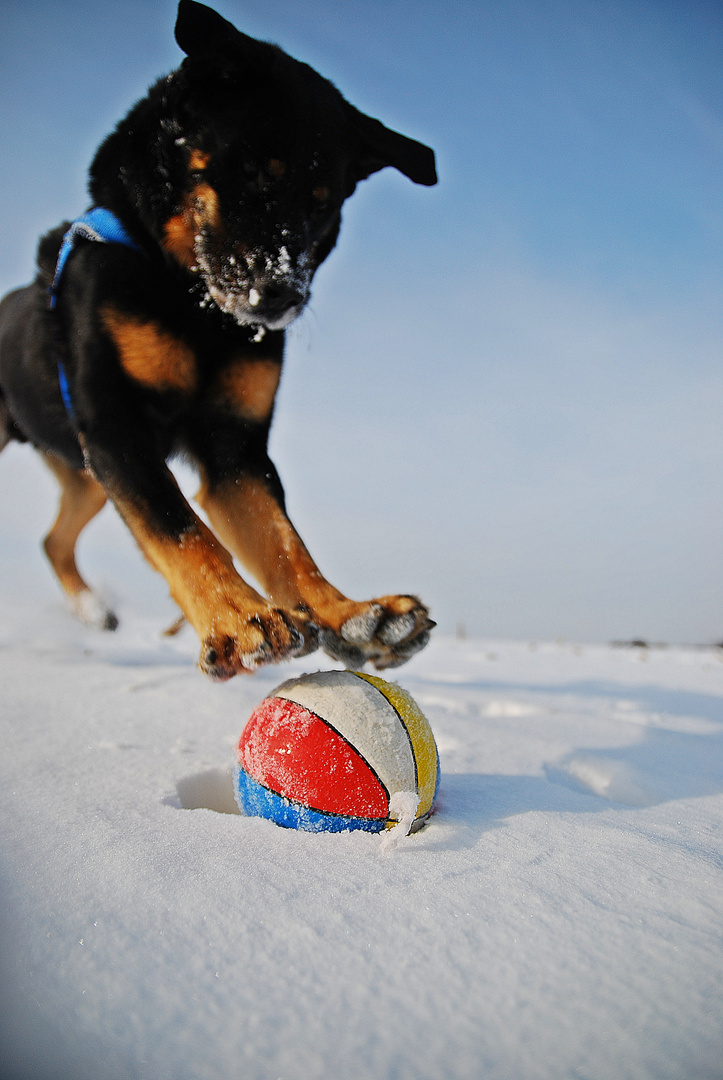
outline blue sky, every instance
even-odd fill
[[[352,595],[417,590],[447,632],[462,622],[470,634],[603,640],[639,636],[676,642],[723,639],[722,345],[723,11],[717,2],[517,0],[390,0],[222,1],[216,9],[247,32],[277,42],[330,77],[355,105],[436,148],[441,184],[432,190],[415,187],[389,169],[367,181],[348,205],[339,246],[317,276],[311,309],[292,329],[272,444],[294,519],[328,576]],[[153,80],[181,60],[172,33],[176,5],[168,0],[0,0],[0,287],[3,291],[30,278],[37,233],[85,209],[85,173],[95,146]]]

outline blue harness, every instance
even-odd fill
[[[58,289],[65,265],[78,237],[92,241],[104,243],[117,243],[140,252],[139,247],[130,237],[116,216],[110,211],[101,207],[95,207],[73,222],[65,234],[59,252],[53,282],[49,289],[49,306],[52,311],[56,308]],[[62,398],[67,412],[71,420],[76,420],[65,368],[59,355],[57,361],[59,383]]]

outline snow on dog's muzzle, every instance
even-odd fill
[[[307,254],[303,253],[293,261],[286,247],[281,247],[277,255],[271,256],[262,252],[246,253],[243,258],[232,256],[219,258],[207,250],[203,237],[199,237],[196,250],[198,266],[204,280],[209,298],[223,311],[231,315],[239,325],[254,325],[273,330],[284,329],[300,314],[309,298],[312,272]]]

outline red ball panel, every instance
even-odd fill
[[[242,768],[264,786],[288,798],[326,813],[365,818],[386,818],[388,814],[388,796],[378,778],[350,744],[322,719],[298,704],[287,699],[271,697],[264,700],[252,714],[242,734],[238,749],[238,759]]]

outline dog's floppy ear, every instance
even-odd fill
[[[357,179],[360,180],[387,166],[396,168],[414,182],[430,187],[437,183],[434,152],[431,148],[386,127],[379,121],[349,106],[352,124],[358,137],[359,149],[357,160]]]
[[[218,60],[246,58],[257,54],[263,48],[263,44],[237,30],[234,26],[209,7],[194,0],[180,0],[175,28],[175,39],[180,48],[191,59],[203,59],[212,58]]]

